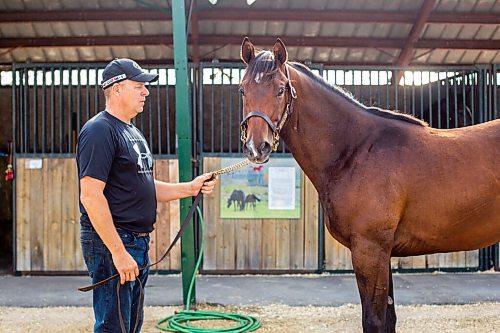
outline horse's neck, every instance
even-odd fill
[[[320,178],[338,172],[343,169],[348,160],[360,145],[364,136],[370,129],[372,121],[366,112],[355,110],[357,106],[345,97],[337,93],[328,91],[325,87],[314,87],[315,82],[296,83],[297,98],[294,102],[294,112],[283,130],[283,139],[302,169],[311,180],[317,189],[328,185],[328,180]]]

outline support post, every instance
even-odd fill
[[[184,0],[173,0],[172,5],[173,38],[174,50],[174,62],[176,78],[175,95],[176,119],[177,147],[177,152],[179,167],[179,181],[183,182],[190,181],[192,177],[191,152],[192,143],[191,134],[191,126],[192,126],[189,102],[189,86],[188,75],[187,46],[185,4]],[[183,293],[183,301],[185,305],[195,303],[195,290],[193,290],[190,301],[187,297],[191,277],[194,273],[195,263],[195,250],[193,221],[191,221],[181,239],[181,262]],[[180,214],[181,218],[186,216],[192,204],[191,198],[187,198],[180,201]]]

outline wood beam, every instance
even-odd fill
[[[416,15],[414,11],[337,11],[329,10],[323,11],[281,10],[277,16],[275,11],[270,10],[240,9],[211,9],[197,11],[199,20],[228,21],[280,21],[323,22],[363,22],[386,23],[402,23],[411,24],[415,21]],[[171,14],[149,9],[127,9],[125,10],[94,10],[72,11],[63,10],[49,11],[22,11],[0,12],[0,22],[4,23],[35,22],[60,22],[83,21],[146,21],[171,20]],[[434,12],[429,15],[428,23],[456,24],[500,24],[500,15],[493,13],[458,13]]]
[[[11,12],[0,12],[0,22],[4,23],[9,22],[61,22],[84,21],[144,21],[171,20],[171,15],[165,12],[153,10],[142,10],[95,10],[73,11],[62,10],[48,11],[33,11]]]
[[[134,36],[122,35],[117,36],[73,37],[52,37],[30,38],[0,38],[0,48],[23,47],[68,47],[91,46],[116,46],[139,45],[173,45],[173,36],[157,35]],[[405,39],[370,38],[324,37],[282,36],[282,40],[289,47],[321,47],[336,48],[340,47],[359,48],[376,48],[399,49],[405,43]],[[413,48],[426,49],[466,49],[489,50],[500,50],[500,40],[472,40],[424,39],[416,42]],[[199,35],[199,45],[211,45],[215,47],[221,45],[240,45],[245,36],[231,35]],[[266,36],[253,36],[250,41],[259,46],[271,46],[276,42],[276,37]]]
[[[95,46],[116,46],[139,45],[173,45],[173,36],[155,35],[153,36],[108,36],[86,37],[49,37],[27,38],[4,38],[0,39],[0,47],[3,48],[13,47],[11,45],[27,48],[30,47],[72,47]]]
[[[421,38],[422,32],[436,2],[436,0],[425,0],[421,7],[418,13],[417,18],[404,44],[403,48],[395,62],[396,66],[403,67],[408,66],[411,61],[412,56],[414,51],[416,42]],[[396,83],[397,84],[403,75],[403,71],[398,71],[393,79],[393,84]]]
[[[401,66],[403,67],[408,65],[411,59],[414,49],[415,43],[419,40],[428,18],[437,0],[424,0],[422,6],[419,11],[417,18],[413,26],[400,54],[398,58],[395,62],[397,66]]]

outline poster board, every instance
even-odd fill
[[[252,164],[228,174],[221,175],[220,182],[220,219],[299,219],[301,215],[301,169],[293,158],[273,158],[264,164]],[[221,158],[221,168],[240,162],[240,158]]]

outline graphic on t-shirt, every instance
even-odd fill
[[[153,161],[152,156],[147,145],[140,145],[136,142],[133,146],[133,148],[138,156],[137,161],[137,165],[138,165],[140,169],[137,173],[148,173],[152,172]],[[145,151],[146,152],[141,152],[139,146],[140,146],[144,147]]]

